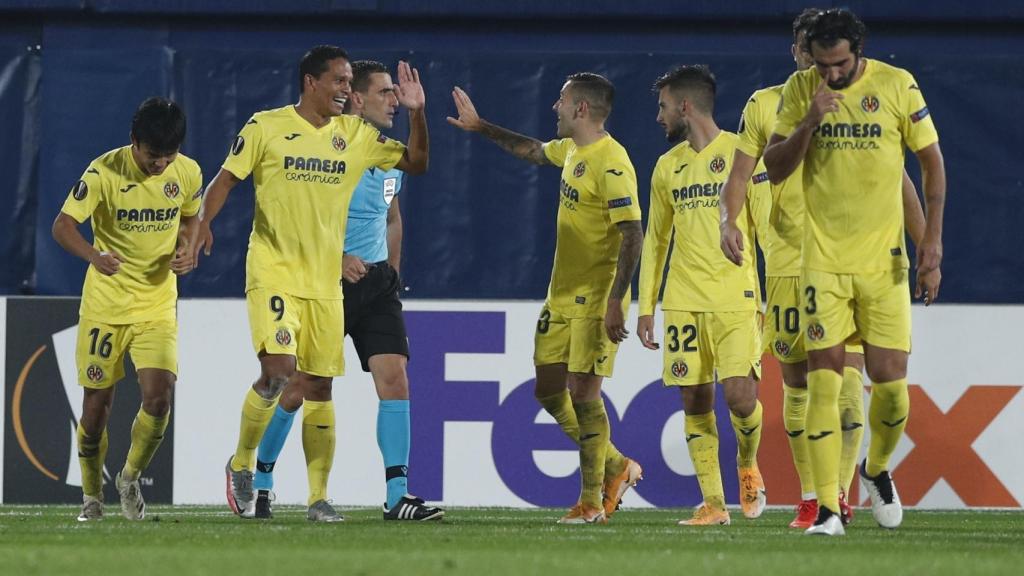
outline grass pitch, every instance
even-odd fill
[[[867,510],[859,510],[845,538],[811,538],[785,527],[792,517],[791,511],[768,510],[760,520],[748,521],[736,509],[731,527],[683,528],[674,524],[690,510],[622,510],[605,526],[555,526],[561,510],[451,509],[443,523],[384,523],[378,510],[345,510],[346,523],[314,526],[304,519],[305,508],[280,507],[271,521],[242,521],[222,507],[150,506],[146,520],[135,523],[120,518],[117,502],[107,506],[107,518],[97,523],[77,523],[77,506],[0,506],[0,575],[60,574],[77,576],[140,573],[148,575],[301,574],[400,574],[547,575],[596,574],[639,575],[668,573],[766,575],[901,574],[1013,574],[1024,566],[1024,512],[906,512],[902,528],[891,532],[876,526]]]

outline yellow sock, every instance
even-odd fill
[[[161,417],[156,417],[147,413],[140,407],[132,426],[131,433],[131,444],[124,468],[123,476],[132,481],[137,479],[143,470],[147,468],[162,441],[169,422],[170,412]]]
[[[807,388],[784,386],[783,419],[795,468],[800,482],[801,490],[801,499],[816,499],[813,476],[806,436],[806,421],[808,394]]]
[[[250,387],[246,395],[242,410],[242,415],[239,436],[235,454],[231,463],[231,470],[255,470],[256,450],[272,417],[277,403],[277,398],[270,400],[263,398],[254,389]]]
[[[705,414],[695,415],[685,415],[685,427],[687,446],[693,464],[704,501],[707,505],[719,510],[725,510],[725,500],[718,457],[719,441],[715,414],[713,411]]]
[[[333,401],[319,402],[305,400],[303,406],[302,438],[307,467],[309,490],[308,505],[327,498],[327,484],[333,462],[335,449],[335,414]]]
[[[602,490],[605,472],[605,459],[610,431],[610,427],[603,399],[572,404],[579,422],[580,438],[580,463],[582,482],[580,501],[584,504],[594,507],[602,507]]]
[[[819,505],[827,507],[835,513],[839,513],[838,492],[839,463],[842,440],[838,404],[838,398],[842,384],[842,376],[832,370],[820,369],[809,372],[808,377],[809,402],[807,411],[806,430],[816,493]]]
[[[570,392],[566,389],[556,394],[538,399],[543,408],[552,416],[566,434],[578,445],[579,427],[576,414],[571,401]],[[625,458],[619,450],[609,441],[606,451],[605,464],[605,478],[613,477],[621,473],[625,465]]]
[[[108,436],[105,428],[99,439],[87,436],[80,422],[77,428],[77,438],[78,456],[81,470],[83,495],[102,499],[102,486],[103,482],[102,473],[108,446]]]
[[[553,417],[560,427],[571,440],[575,443],[579,444],[579,425],[576,414],[573,408],[569,391],[565,389],[556,394],[538,399],[542,407]]]
[[[888,469],[889,460],[903,434],[909,414],[909,397],[907,380],[904,378],[890,382],[872,383],[869,413],[869,420],[872,434],[869,441],[866,469],[867,474],[873,477]]]
[[[626,463],[626,458],[615,446],[611,441],[609,436],[609,440],[606,447],[604,475],[606,479],[612,479],[622,473]]]
[[[761,403],[757,401],[754,411],[746,417],[740,417],[730,411],[730,419],[737,437],[737,467],[742,468],[757,468],[757,453],[762,434],[762,417],[763,411]]]
[[[848,494],[859,460],[860,451],[864,432],[863,387],[863,381],[861,371],[848,366],[844,368],[843,381],[838,402],[839,406],[842,434],[842,445],[840,461],[839,487],[844,493]]]

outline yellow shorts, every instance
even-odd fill
[[[258,288],[246,293],[247,305],[253,345],[256,353],[279,354],[296,356],[297,369],[308,374],[327,377],[344,375],[344,311],[343,300],[323,300],[299,298],[277,290]]]
[[[663,381],[666,385],[685,386],[711,383],[734,377],[744,377],[752,374],[760,380],[762,344],[759,313],[755,311],[733,312],[698,312],[666,310],[664,314],[665,327],[663,347],[664,351]]]
[[[609,339],[606,332],[603,319],[587,318],[565,318],[559,312],[552,310],[545,304],[538,320],[535,335],[534,365],[538,366],[563,363],[567,364],[569,372],[588,374],[592,373],[604,377],[612,377],[618,345]]]
[[[767,307],[763,335],[764,343],[776,359],[783,363],[798,363],[807,359],[803,335],[800,325],[800,279],[798,276],[766,277]]]
[[[177,374],[177,324],[175,319],[168,319],[117,325],[111,325],[83,318],[79,322],[76,347],[76,362],[79,384],[84,387],[96,389],[110,388],[124,377],[124,367],[125,353],[129,353],[136,370],[149,368],[162,369]]]
[[[801,289],[801,281],[800,276],[766,277],[767,310],[762,338],[768,351],[781,363],[793,364],[806,361],[807,355],[804,343],[804,331],[800,326],[802,304]],[[848,339],[845,349],[847,353],[863,354],[863,347],[857,335],[854,339]]]
[[[837,274],[813,270],[805,270],[802,277],[806,346],[808,350],[826,349],[842,343],[866,342],[875,346],[909,352],[911,347],[911,312],[908,273],[906,269],[857,274]]]

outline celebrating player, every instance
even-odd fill
[[[762,432],[762,407],[756,396],[760,372],[759,286],[753,244],[757,212],[767,209],[767,177],[763,174],[748,181],[751,189],[746,209],[739,212],[738,224],[747,248],[743,267],[732,266],[718,248],[719,193],[727,177],[738,137],[719,128],[712,117],[717,83],[707,66],[691,65],[678,67],[659,78],[655,84],[659,108],[658,121],[664,128],[669,142],[680,142],[659,158],[652,177],[650,211],[640,275],[640,312],[637,329],[642,345],[654,351],[661,347],[655,340],[654,315],[670,243],[674,240],[663,304],[666,343],[663,378],[666,385],[680,387],[685,414],[687,445],[704,499],[691,518],[678,522],[682,525],[729,525],[718,457],[719,442],[714,407],[715,379],[722,383],[738,443],[737,462],[741,488],[740,501],[745,517],[759,518],[766,504],[764,484],[755,459]]]
[[[802,162],[806,209],[801,272],[801,289],[808,360],[808,401],[806,431],[819,513],[808,534],[843,535],[838,499],[842,427],[838,399],[842,388],[846,341],[858,335],[864,346],[866,368],[872,383],[869,423],[872,432],[867,455],[859,470],[871,497],[873,516],[882,527],[895,528],[902,522],[902,508],[887,465],[905,427],[909,411],[906,371],[910,342],[910,297],[903,223],[904,144],[914,151],[921,164],[927,209],[925,231],[917,249],[917,283],[915,294],[929,304],[937,299],[940,280],[942,217],[945,193],[945,175],[937,134],[919,86],[909,72],[862,56],[866,28],[854,14],[844,9],[831,9],[814,17],[807,27],[803,45],[813,60],[813,68],[793,74],[783,87],[778,121],[764,154],[772,181],[787,179]]]
[[[763,336],[766,346],[781,364],[784,387],[783,420],[801,487],[801,501],[790,527],[808,529],[817,518],[818,509],[805,432],[807,397],[807,357],[800,322],[800,265],[804,211],[801,165],[787,178],[772,185],[772,207],[761,247],[766,259],[767,316]],[[756,91],[748,100],[741,117],[738,142],[731,171],[723,193],[721,229],[721,243],[724,254],[737,265],[743,265],[743,237],[735,221],[746,201],[747,180],[752,176],[775,124],[782,84]],[[858,343],[846,343],[842,386],[839,396],[842,438],[838,505],[843,523],[851,521],[853,512],[846,499],[858,461],[863,433],[863,347]],[[907,228],[916,246],[924,232],[924,216],[916,190],[908,175],[903,176],[903,205]],[[807,26],[821,10],[809,7],[794,20],[792,54],[799,71],[809,69],[814,63],[803,45]]]
[[[404,173],[397,169],[385,170],[370,168],[363,175],[353,195],[349,211],[342,271],[345,314],[345,331],[354,342],[363,370],[372,374],[379,399],[377,426],[377,440],[384,462],[387,497],[384,507],[384,519],[424,521],[443,518],[443,509],[426,505],[423,500],[406,493],[410,445],[409,385],[406,367],[409,351],[399,292],[399,270],[401,259],[402,223],[398,196],[404,186]],[[372,61],[352,62],[352,91],[346,112],[362,118],[380,130],[390,129],[399,103],[390,73],[385,65]],[[276,410],[259,446],[255,484],[257,491],[255,518],[271,518],[272,472],[302,399],[302,392],[293,382],[285,387]]]
[[[273,414],[280,393],[288,382],[302,391],[304,411],[302,433],[310,489],[307,518],[316,522],[337,522],[344,518],[327,502],[326,487],[335,448],[334,407],[331,398],[331,379],[344,373],[343,339],[344,317],[341,286],[341,260],[350,200],[362,174],[372,166],[386,171],[394,167],[415,175],[427,169],[428,153],[423,91],[416,72],[405,63],[399,65],[398,99],[411,114],[409,147],[388,138],[361,119],[341,113],[351,93],[352,70],[346,51],[332,46],[316,46],[303,57],[299,65],[300,103],[255,114],[240,131],[220,171],[208,187],[194,250],[209,253],[213,240],[211,225],[235,185],[252,173],[256,190],[256,209],[247,258],[246,294],[253,344],[261,365],[261,374],[245,396],[237,449],[226,465],[227,499],[232,511],[246,519],[255,516],[253,481],[257,446]]]
[[[136,521],[145,518],[145,504],[138,479],[152,459],[161,442],[170,419],[170,407],[177,371],[177,275],[186,274],[194,267],[188,241],[197,224],[202,192],[202,176],[198,163],[178,152],[186,132],[185,114],[177,104],[159,97],[145,100],[136,111],[131,124],[131,145],[111,150],[93,161],[72,189],[53,225],[52,236],[66,251],[89,262],[83,288],[76,351],[79,384],[84,387],[83,409],[76,433],[82,477],[83,505],[78,521],[99,520],[103,515],[102,474],[108,445],[107,424],[116,385],[124,376],[125,353],[130,354],[138,375],[142,402],[131,429],[131,446],[124,466],[115,478],[124,517]],[[77,228],[90,217],[95,241],[90,245]]]
[[[468,95],[457,86],[452,92],[459,118],[447,118],[450,123],[466,131],[479,132],[516,157],[536,164],[562,166],[555,258],[547,298],[541,312],[535,334],[536,398],[579,446],[582,487],[580,499],[558,523],[572,524],[603,523],[615,512],[624,492],[641,478],[641,466],[621,454],[610,441],[610,428],[601,392],[602,378],[611,377],[618,345],[628,336],[625,324],[631,278],[635,272],[643,242],[634,168],[624,148],[603,127],[612,109],[615,87],[605,78],[592,72],[569,75],[553,107],[557,117],[557,139],[545,143],[487,122],[480,117]]]

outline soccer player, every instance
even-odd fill
[[[738,269],[727,261],[718,248],[719,193],[727,177],[738,137],[719,128],[713,119],[716,79],[705,65],[685,65],[668,72],[655,82],[659,108],[658,119],[670,143],[679,143],[659,158],[652,177],[650,210],[640,275],[640,310],[637,329],[642,345],[654,351],[661,347],[655,340],[654,314],[670,245],[674,241],[663,303],[666,342],[663,378],[666,385],[679,387],[686,416],[686,440],[704,500],[691,519],[680,520],[681,525],[701,526],[729,524],[718,458],[719,443],[714,408],[715,378],[722,384],[738,443],[737,461],[741,487],[740,500],[744,516],[757,519],[766,505],[764,484],[755,459],[762,432],[762,407],[756,395],[760,372],[759,284],[753,246],[756,201],[767,199],[767,177],[751,181],[750,205],[739,215],[739,225],[747,245],[746,264]]]
[[[641,466],[621,454],[610,441],[610,428],[601,392],[602,379],[612,375],[618,344],[628,337],[624,317],[628,308],[630,283],[640,256],[642,236],[635,172],[627,152],[603,127],[612,109],[615,87],[605,78],[592,72],[569,75],[553,107],[557,117],[557,139],[545,143],[487,122],[480,117],[468,95],[457,86],[452,92],[459,118],[447,118],[450,123],[466,131],[479,132],[510,154],[538,165],[553,165],[562,167],[555,258],[547,297],[538,320],[535,336],[536,396],[541,405],[579,446],[582,490],[579,500],[558,522],[568,524],[603,523],[615,512],[623,494],[641,478]]]
[[[52,236],[66,251],[89,262],[83,288],[76,351],[79,384],[84,387],[83,408],[76,435],[82,476],[83,506],[78,521],[100,520],[103,516],[102,474],[108,446],[107,424],[114,396],[114,387],[124,376],[125,353],[129,353],[137,372],[142,402],[131,429],[131,444],[125,464],[115,478],[123,516],[131,521],[145,518],[145,505],[138,480],[158,449],[170,420],[170,407],[177,371],[177,275],[187,274],[194,266],[188,239],[197,225],[202,193],[202,176],[198,163],[178,152],[186,132],[185,112],[174,102],[156,97],[143,101],[134,114],[130,134],[131,144],[109,151],[93,161],[72,189],[52,227]],[[91,245],[78,229],[90,217],[95,240]]]
[[[351,92],[352,71],[346,51],[335,46],[316,46],[301,59],[297,76],[302,94],[298,104],[257,113],[243,126],[218,174],[208,186],[194,250],[209,253],[213,240],[211,225],[235,185],[252,173],[256,190],[256,209],[247,257],[246,295],[253,345],[261,366],[261,374],[246,395],[236,451],[226,465],[227,497],[230,508],[243,518],[255,517],[253,482],[257,446],[274,412],[280,392],[291,379],[302,393],[304,410],[302,433],[310,490],[307,518],[315,522],[336,522],[344,519],[326,500],[326,487],[335,448],[334,407],[331,398],[332,377],[344,374],[341,260],[350,200],[362,174],[372,166],[386,171],[394,167],[415,175],[426,171],[428,152],[423,91],[416,72],[405,62],[399,63],[397,97],[411,113],[409,147],[388,138],[359,118],[341,114]]]
[[[793,174],[772,186],[772,208],[762,248],[766,259],[767,316],[763,336],[767,347],[781,364],[784,387],[783,420],[801,487],[802,494],[796,517],[789,525],[794,528],[809,528],[817,518],[818,509],[805,432],[807,397],[807,358],[800,323],[800,262],[803,231],[804,202],[801,169],[799,165]],[[726,257],[738,265],[743,265],[743,237],[736,220],[746,201],[747,180],[752,177],[775,124],[782,84],[756,91],[748,100],[741,117],[738,143],[731,172],[723,193],[721,229],[721,245]],[[846,499],[858,461],[863,433],[863,347],[858,343],[847,343],[842,386],[839,397],[842,437],[840,464],[839,501],[841,519],[845,525],[852,519],[853,511]],[[924,231],[924,216],[916,190],[908,175],[903,176],[903,206],[907,228],[915,245],[920,242]],[[798,70],[807,70],[814,63],[803,47],[803,40],[808,24],[821,10],[809,7],[793,21],[793,43],[791,51]]]
[[[902,508],[887,465],[903,432],[909,412],[906,372],[910,343],[910,294],[903,222],[904,145],[914,151],[921,165],[927,210],[925,231],[917,249],[917,285],[914,293],[928,304],[936,300],[941,279],[941,231],[946,177],[937,134],[918,84],[909,72],[863,56],[866,27],[851,11],[833,8],[814,17],[808,25],[803,45],[814,61],[813,68],[793,74],[784,86],[778,120],[764,153],[771,180],[779,181],[790,176],[802,161],[806,211],[801,273],[801,287],[808,362],[808,400],[806,431],[819,513],[808,534],[842,535],[844,530],[838,514],[838,485],[842,427],[838,401],[843,382],[844,344],[854,335],[863,342],[867,372],[872,384],[868,417],[871,434],[867,455],[859,472],[871,497],[873,516],[882,527],[895,528],[902,522]]]
[[[345,314],[345,333],[353,338],[363,371],[372,373],[378,396],[377,439],[385,466],[386,496],[384,520],[440,520],[445,513],[442,509],[426,505],[423,500],[406,493],[410,445],[409,385],[406,367],[409,351],[399,292],[399,270],[401,259],[402,222],[398,196],[404,185],[404,174],[398,169],[385,170],[370,168],[363,175],[353,195],[349,211],[342,270]],[[379,130],[391,129],[398,101],[390,72],[384,64],[373,61],[352,62],[352,90],[346,112],[362,118]],[[303,404],[302,391],[292,382],[285,387],[276,410],[259,446],[254,486],[257,491],[255,518],[272,518],[273,470],[297,410]]]

